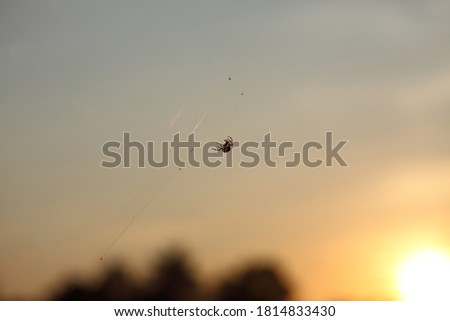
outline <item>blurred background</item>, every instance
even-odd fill
[[[0,2],[0,299],[274,299],[337,300],[400,300],[420,293],[448,295],[450,268],[450,49],[450,3],[446,1],[264,1],[96,1],[32,0]],[[340,153],[350,167],[288,168],[238,168],[139,168],[134,154],[132,168],[102,169],[102,145],[109,140],[122,141],[123,132],[130,132],[134,141],[168,141],[174,133],[189,134],[207,110],[207,114],[195,132],[200,141],[221,141],[228,135],[239,141],[257,140],[270,131],[275,141],[291,140],[299,148],[309,140],[324,141],[325,131],[332,131],[336,140],[349,140]],[[242,158],[235,152],[236,163]]]

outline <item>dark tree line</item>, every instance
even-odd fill
[[[289,298],[289,288],[283,276],[274,264],[262,263],[250,264],[210,286],[206,286],[199,279],[186,254],[177,250],[171,250],[164,255],[155,265],[150,267],[150,273],[139,282],[132,278],[130,273],[120,265],[116,265],[106,270],[101,278],[95,281],[84,282],[76,281],[68,282],[50,296],[50,300],[284,300]]]

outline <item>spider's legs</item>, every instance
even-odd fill
[[[215,149],[213,150],[219,151],[223,150],[224,145],[217,142],[216,142],[218,146],[216,147],[212,147]]]

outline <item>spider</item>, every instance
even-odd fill
[[[222,151],[225,153],[229,152],[233,146],[233,140],[230,136],[226,136],[228,137],[223,141],[225,142],[224,144],[216,143],[219,145],[214,149],[217,151]]]

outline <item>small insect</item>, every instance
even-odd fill
[[[224,141],[225,142],[224,144],[216,143],[219,145],[214,149],[217,151],[222,151],[225,153],[229,152],[233,146],[233,141],[232,137],[228,136],[227,137]]]

